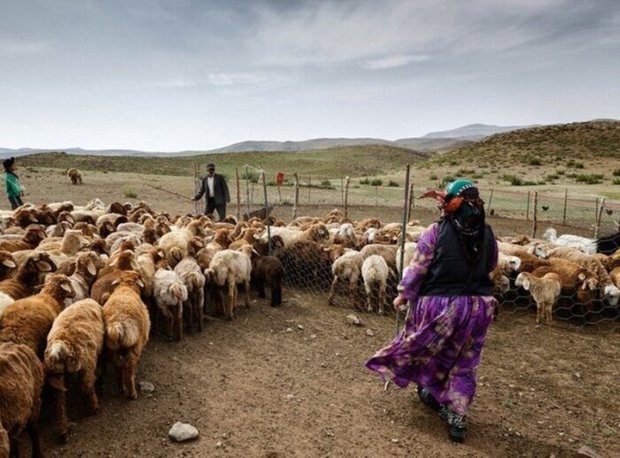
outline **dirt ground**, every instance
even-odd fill
[[[352,326],[345,320],[351,309],[327,306],[325,294],[285,289],[283,307],[275,309],[258,299],[249,311],[241,307],[235,322],[210,320],[201,334],[190,334],[180,343],[168,343],[155,335],[146,348],[139,369],[139,380],[154,383],[154,393],[142,393],[137,401],[127,401],[118,395],[110,373],[106,381],[101,413],[93,417],[84,416],[78,399],[74,399],[68,412],[73,423],[70,443],[57,445],[51,432],[49,412],[45,411],[42,423],[44,448],[51,457],[165,457],[244,456],[257,457],[324,456],[438,456],[494,456],[571,457],[584,444],[606,457],[620,456],[620,397],[617,386],[620,379],[620,335],[614,323],[583,328],[556,320],[551,327],[535,328],[533,313],[503,311],[490,329],[480,368],[477,396],[470,413],[470,432],[465,445],[450,444],[442,420],[418,402],[414,389],[397,389],[392,385],[386,394],[379,379],[364,368],[365,360],[394,337],[395,325],[393,317],[359,314],[365,326]],[[57,172],[40,172],[26,181],[32,202],[73,199],[78,204],[98,196],[105,201],[124,200],[123,187],[129,187],[156,208],[178,213],[191,210],[190,203],[149,188],[146,183],[173,185],[174,177],[151,178],[134,174],[98,175],[89,177],[89,184],[77,187],[57,182]],[[186,444],[171,443],[166,434],[175,421],[189,422],[200,430],[200,439]],[[192,190],[182,182],[174,190],[186,194]],[[27,436],[21,440],[25,452]]]

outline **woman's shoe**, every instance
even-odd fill
[[[440,412],[440,417],[448,423],[449,432],[449,436],[450,440],[454,442],[461,443],[464,441],[467,431],[467,425],[465,416],[458,414],[453,411],[448,407],[444,406]]]
[[[441,411],[441,405],[433,395],[424,387],[418,386],[417,391],[418,395],[420,399],[423,403],[431,408],[436,411]]]

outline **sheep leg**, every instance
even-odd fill
[[[81,388],[84,395],[86,399],[86,402],[89,413],[96,414],[100,411],[100,407],[97,395],[95,391],[96,375],[96,367],[86,367],[83,371],[82,375],[82,379]]]
[[[127,388],[127,395],[130,399],[134,400],[138,398],[138,395],[136,387],[136,373],[138,358],[134,353],[128,355],[126,363],[124,367],[123,375],[124,377],[124,383]]]
[[[28,432],[31,442],[32,452],[31,456],[34,458],[43,458],[43,454],[41,448],[39,429],[38,422],[38,413],[35,419],[30,419],[27,426]],[[15,456],[18,456],[18,450],[19,449],[15,448],[16,452],[17,452]]]
[[[331,285],[328,297],[328,305],[334,305],[334,301],[333,301],[337,284],[338,284],[338,276],[334,276],[334,278],[331,284]]]
[[[234,281],[229,280],[228,285],[227,308],[227,316],[230,321],[234,318],[234,309],[236,302],[236,285]]]
[[[183,335],[183,304],[180,300],[177,304],[177,308],[176,312],[174,316],[175,332],[175,338],[178,342],[182,339]]]
[[[372,291],[370,285],[365,285],[365,289],[367,298],[367,312],[370,313],[373,311],[372,300]]]
[[[244,284],[245,299],[245,303],[246,309],[250,309],[251,305],[250,304],[250,283],[249,281],[245,281]]]
[[[68,442],[69,434],[69,428],[66,407],[66,397],[65,390],[53,388],[53,404],[54,428],[59,438],[61,443],[65,444]]]
[[[259,295],[260,298],[264,299],[266,296],[265,286],[263,281],[262,280],[258,280],[257,283],[257,288]]]
[[[379,308],[378,312],[380,316],[384,314],[384,306],[386,299],[386,289],[385,285],[380,285],[379,294]]]
[[[351,302],[354,308],[358,308],[359,301],[358,294],[358,290],[357,292],[358,287],[357,282],[357,278],[353,279],[352,277],[349,283],[349,293],[351,298]]]
[[[168,340],[172,340],[173,338],[174,318],[168,307],[163,306],[165,307],[160,307],[161,314],[162,314],[166,322]]]
[[[198,331],[202,333],[203,327],[203,311],[204,295],[204,291],[202,288],[195,292],[196,296],[193,302],[195,319],[196,319],[198,326]]]
[[[542,305],[537,303],[536,306],[537,306],[536,317],[536,323],[539,324],[540,324],[541,320],[542,310]]]

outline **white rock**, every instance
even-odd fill
[[[178,442],[181,442],[195,439],[199,436],[199,432],[195,427],[189,424],[178,422],[176,422],[169,431],[168,436],[172,439]]]
[[[145,381],[140,381],[139,383],[139,387],[140,391],[144,392],[151,393],[155,391],[155,388],[153,384],[149,382]]]
[[[358,326],[362,326],[363,324],[361,320],[357,315],[353,314],[349,314],[346,318],[349,324],[352,324]]]
[[[223,446],[223,442],[221,441],[219,441],[215,443],[216,447],[221,448]]]
[[[366,331],[366,335],[371,337],[374,336],[374,332],[370,329],[367,329]]]
[[[316,339],[317,337],[317,335],[315,334],[311,334],[309,338],[312,340]]]
[[[300,330],[304,330],[304,329],[303,325],[299,324],[298,326],[297,324],[297,328]]]
[[[289,328],[286,329],[286,332],[289,333],[293,332],[293,329],[289,327]]]

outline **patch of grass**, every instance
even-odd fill
[[[326,179],[321,181],[321,185],[322,187],[326,187],[330,188],[332,185],[330,180]]]
[[[614,169],[612,173],[613,177],[620,176],[620,168],[616,169]]]
[[[389,180],[388,185],[388,187],[399,187],[399,183],[393,180]]]
[[[612,180],[612,184],[615,185],[620,185],[620,178],[615,178]]]
[[[369,185],[370,183],[370,179],[366,177],[366,178],[361,179],[359,182],[360,185]]]
[[[383,180],[378,178],[373,178],[370,182],[369,184],[372,186],[382,186],[383,184]]]
[[[557,169],[555,173],[558,175],[565,175],[566,173],[566,171],[562,169]]]
[[[544,180],[547,181],[553,181],[559,179],[559,174],[555,173],[553,174],[549,174],[544,177]]]
[[[430,180],[434,181],[438,179],[438,176],[436,174],[432,174],[429,176],[429,180]]]
[[[129,187],[125,187],[123,190],[123,194],[125,198],[137,198],[137,194],[134,189]]]
[[[542,161],[540,157],[527,155],[526,157],[526,161],[528,165],[534,166],[538,166],[542,165]]]
[[[604,175],[600,174],[580,174],[575,177],[576,182],[580,183],[591,184],[599,184],[603,181]]]
[[[447,176],[442,177],[440,184],[441,188],[445,186],[456,179],[454,176],[450,175],[445,175]]]

